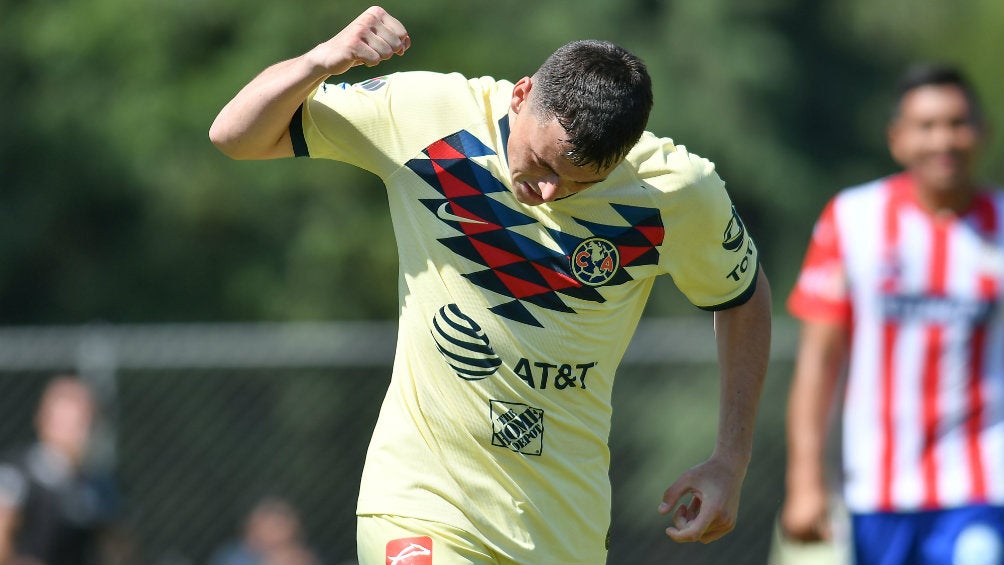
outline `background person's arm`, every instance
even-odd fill
[[[833,408],[837,385],[847,360],[849,349],[847,328],[839,324],[822,322],[803,322],[793,379],[790,390],[787,413],[787,431],[788,453],[786,480],[786,495],[781,514],[782,529],[788,537],[801,541],[829,540],[831,535],[828,513],[828,491],[825,468],[825,456],[829,417]]]
[[[7,563],[11,561],[13,557],[14,546],[13,542],[17,517],[17,510],[11,507],[0,503],[0,563]]]

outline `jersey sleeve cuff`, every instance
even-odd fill
[[[309,150],[305,138],[303,126],[303,103],[297,109],[292,117],[289,127],[290,138],[292,143],[295,157],[310,157]]]
[[[759,270],[759,263],[756,269],[747,288],[740,294],[727,302],[712,306],[698,306],[699,309],[707,311],[719,311],[729,309],[746,303],[752,296],[756,289]]]

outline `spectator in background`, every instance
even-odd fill
[[[0,563],[7,565],[93,565],[106,562],[100,554],[105,534],[110,532],[116,503],[109,480],[92,475],[86,464],[97,405],[90,388],[73,375],[59,375],[48,383],[41,396],[35,419],[37,442],[0,458]]]
[[[830,537],[823,459],[828,408],[840,396],[838,382],[846,369],[847,383],[842,397],[844,502],[850,512],[852,547],[856,565],[999,565],[1004,562],[1004,308],[1004,196],[981,186],[974,178],[974,163],[986,129],[975,93],[958,69],[929,65],[913,68],[903,77],[888,133],[888,149],[905,171],[839,192],[824,209],[816,225],[802,270],[787,306],[803,325],[788,409],[787,494],[780,521],[788,537],[806,542]]]
[[[211,565],[321,565],[321,561],[316,555],[304,542],[299,515],[290,503],[281,498],[267,497],[257,503],[246,518],[241,538],[217,551],[211,561]]]

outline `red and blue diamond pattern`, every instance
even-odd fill
[[[605,301],[598,288],[583,285],[573,277],[569,264],[569,256],[584,238],[549,229],[545,230],[562,251],[556,251],[510,228],[537,223],[535,219],[503,204],[487,195],[507,191],[506,187],[486,169],[471,159],[496,153],[467,131],[461,131],[428,146],[424,151],[429,159],[413,159],[406,165],[445,198],[420,200],[431,212],[458,231],[459,235],[438,240],[457,255],[485,267],[463,275],[477,286],[512,299],[489,309],[498,316],[539,327],[543,326],[525,305],[529,304],[557,312],[575,313],[562,296],[601,303]],[[610,206],[627,222],[626,226],[608,225],[572,218],[596,237],[605,238],[617,247],[621,266],[607,285],[617,285],[633,280],[624,267],[657,264],[659,257],[658,247],[663,243],[664,229],[658,209],[615,204]]]

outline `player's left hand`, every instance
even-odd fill
[[[722,537],[735,527],[742,485],[745,475],[745,466],[734,465],[714,456],[703,463],[687,471],[665,491],[659,512],[664,515],[672,513],[673,524],[665,530],[668,537],[678,542],[696,542],[709,543]]]

